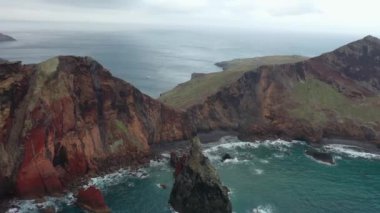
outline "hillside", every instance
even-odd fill
[[[279,65],[268,65],[244,71],[237,77],[229,71],[221,72],[220,76],[229,74],[233,76],[219,81],[218,87],[211,86],[212,92],[203,100],[194,98],[193,96],[202,96],[202,91],[213,83],[203,83],[198,87],[194,79],[184,84],[188,88],[190,84],[194,91],[201,91],[197,93],[189,93],[190,89],[186,90],[178,87],[159,99],[179,109],[185,110],[199,131],[208,131],[218,129],[230,129],[239,131],[241,136],[253,140],[259,138],[279,138],[300,139],[317,142],[326,137],[353,139],[380,143],[380,83],[380,40],[370,35],[362,39],[343,46],[333,51],[320,56],[299,62]],[[245,67],[244,64],[239,66],[239,62],[235,61],[233,66],[224,65],[228,71],[234,67]]]
[[[19,62],[0,64],[0,196],[11,194],[16,194],[23,197],[32,197],[61,192],[69,184],[76,179],[103,169],[108,169],[113,166],[129,165],[143,161],[144,157],[149,154],[150,145],[155,143],[176,141],[192,137],[194,130],[185,114],[168,107],[142,93],[130,84],[112,76],[110,72],[93,59],[85,57],[59,56],[35,65],[24,65]]]
[[[238,59],[216,63],[217,66],[221,67],[225,71],[203,74],[193,74],[193,77],[190,81],[180,84],[173,89],[162,94],[159,98],[160,101],[171,106],[182,109],[187,108],[192,105],[200,103],[210,96],[214,94],[222,88],[227,86],[241,77],[246,72],[254,70],[263,65],[271,65],[299,62],[308,58],[301,56],[266,56],[264,57],[260,57],[244,59]]]

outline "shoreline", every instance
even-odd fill
[[[380,154],[380,149],[379,144],[367,141],[362,141],[346,139],[336,138],[323,138],[320,142],[316,143],[308,143],[306,144],[314,148],[320,148],[327,145],[331,145],[335,144],[351,146],[359,151],[375,154]],[[180,140],[182,141],[171,142],[167,142],[156,144],[151,144],[151,154],[146,157],[146,161],[137,166],[138,168],[142,168],[148,165],[150,160],[157,160],[163,158],[162,153],[166,153],[174,151],[183,151],[188,148],[190,144],[188,140]],[[56,197],[63,196],[65,192],[71,192],[75,193],[79,188],[83,187],[83,184],[87,182],[92,178],[97,177],[114,172],[121,168],[128,168],[128,166],[123,166],[115,166],[111,168],[94,173],[85,175],[85,176],[80,178],[76,181],[68,185],[68,188],[61,195]],[[203,144],[208,144],[218,142],[222,137],[229,136],[238,136],[238,132],[234,131],[215,130],[208,132],[202,132],[197,134]],[[0,211],[6,212],[8,210],[12,207],[12,200],[16,199],[23,200],[17,197],[12,197],[0,200]],[[258,139],[257,141],[246,141],[253,143],[260,143]],[[28,199],[31,200],[39,200],[39,198],[34,199]]]
[[[320,148],[318,147],[322,147],[326,145],[334,145],[332,144],[342,145],[351,146],[358,149],[358,151],[362,151],[374,154],[379,154],[380,156],[380,149],[379,144],[373,143],[375,142],[365,141],[353,140],[349,139],[335,138],[324,138],[318,143],[308,143],[310,146]]]

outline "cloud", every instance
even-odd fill
[[[0,20],[50,21],[108,23],[141,23],[154,25],[163,24],[169,25],[226,26],[254,28],[282,27],[287,26],[299,29],[320,29],[326,31],[342,28],[348,31],[363,29],[369,30],[380,28],[380,15],[377,10],[380,6],[377,0],[348,1],[344,0],[106,0],[11,0],[0,0]]]

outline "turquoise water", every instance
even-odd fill
[[[358,151],[350,147],[341,145],[330,145],[323,148],[333,154],[336,164],[332,166],[315,161],[304,154],[305,149],[309,148],[306,144],[299,142],[290,143],[281,140],[267,141],[257,144],[239,141],[232,137],[226,137],[217,143],[204,145],[204,153],[216,167],[222,181],[229,189],[234,212],[240,213],[253,212],[268,212],[275,213],[290,212],[294,213],[299,212],[317,213],[321,212],[363,212],[367,213],[380,212],[380,204],[378,200],[380,196],[380,155],[371,154]],[[124,170],[102,177],[94,178],[88,183],[98,186],[104,193],[106,201],[114,212],[135,212],[158,213],[171,212],[167,203],[173,181],[172,171],[164,154],[163,160],[151,162],[150,166],[133,173]],[[60,206],[62,212],[81,212],[76,207],[68,204],[72,203],[73,199],[69,197],[49,203]],[[222,163],[219,156],[227,152],[234,158]],[[33,205],[24,202],[21,206],[33,208]],[[159,188],[157,184],[164,184],[169,187],[165,189]]]
[[[5,32],[16,38],[16,42],[0,43],[0,57],[12,60],[21,60],[27,63],[36,63],[56,55],[72,55],[91,56],[111,70],[114,75],[131,83],[144,92],[155,97],[178,84],[188,80],[193,72],[210,72],[218,70],[213,64],[219,61],[237,58],[279,54],[296,54],[310,56],[315,56],[361,37],[352,36],[259,32],[175,30],[133,30],[123,29],[119,31],[107,32],[95,31],[91,32],[62,30],[56,31],[35,29],[31,31],[14,30]],[[334,155],[338,165],[332,166],[319,163],[305,156],[303,151],[308,147],[304,144],[291,144],[281,141],[264,142],[261,146],[243,142],[231,138],[205,147],[205,152],[217,169],[224,184],[230,188],[234,212],[376,212],[380,212],[380,202],[377,201],[380,196],[380,156],[358,152],[348,147],[336,146],[327,147]],[[152,162],[151,166],[134,173],[124,170],[102,177],[92,179],[90,184],[95,184],[103,191],[106,201],[114,212],[171,212],[167,203],[173,181],[172,171],[167,164],[167,159],[160,162]],[[38,205],[53,206],[63,212],[81,212],[72,204],[76,201],[71,193],[62,198],[46,198],[46,202]],[[37,212],[35,201],[13,201],[19,210],[13,209],[9,212]],[[236,158],[221,164],[220,157],[226,151]],[[164,190],[156,184],[165,184],[169,187]]]

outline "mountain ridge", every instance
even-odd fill
[[[217,129],[232,129],[240,132],[241,137],[251,139],[272,137],[276,138],[301,139],[312,142],[317,142],[326,137],[332,137],[371,141],[379,144],[380,116],[380,103],[378,85],[380,81],[380,44],[378,38],[368,36],[362,39],[352,42],[333,51],[313,58],[295,63],[276,65],[265,65],[244,73],[243,75],[225,87],[222,87],[202,103],[186,104],[191,107],[176,108],[186,111],[199,131],[209,131]],[[360,72],[366,74],[360,76]]]
[[[91,172],[101,171],[114,166],[130,165],[144,161],[145,156],[149,156],[150,144],[188,139],[193,135],[194,129],[188,122],[185,114],[166,106],[144,94],[130,84],[112,76],[110,72],[94,60],[88,57],[59,56],[35,65],[23,65],[19,62],[0,64],[0,146],[0,197],[6,194],[15,194],[22,197],[33,197],[60,192],[74,180]]]

